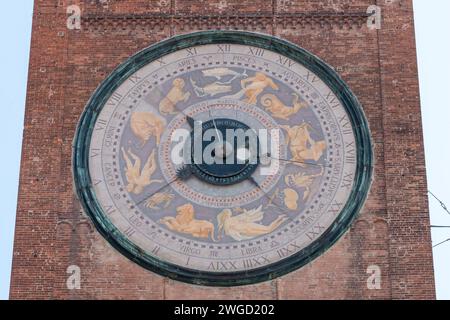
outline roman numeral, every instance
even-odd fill
[[[114,111],[113,118],[118,119],[122,118],[122,114],[121,113],[116,111],[115,113]]]
[[[329,211],[333,214],[335,215],[339,213],[341,210],[343,203],[339,202],[338,203],[335,199],[332,204],[330,206]]]
[[[316,75],[308,71],[306,75],[306,80],[309,82],[313,83],[317,81],[318,81],[318,79]]]
[[[131,227],[129,227],[122,233],[128,237],[130,237],[135,233],[135,229],[134,228],[130,226]]]
[[[345,143],[345,159],[348,163],[352,164],[356,163],[356,154],[355,141],[349,143]]]
[[[290,67],[295,64],[295,62],[288,58],[280,55],[278,57],[278,63],[282,64],[284,66],[288,65],[286,66]]]
[[[329,104],[332,109],[333,107],[333,109],[339,106],[340,104],[339,100],[335,97],[333,93],[330,91],[325,97]]]
[[[135,74],[129,77],[130,83],[131,81],[134,85],[135,84],[141,80],[141,78],[137,75]]]
[[[90,157],[93,158],[99,155],[100,155],[101,150],[97,148],[94,148],[90,149]]]
[[[218,51],[216,52],[221,53],[230,52],[231,50],[231,45],[229,44],[219,44],[217,45]]]
[[[157,255],[160,249],[160,246],[156,245],[151,251],[152,254]]]
[[[349,188],[351,187],[353,179],[353,174],[351,173],[344,173],[344,176],[342,180],[341,187],[342,188],[350,189]]]
[[[189,56],[193,56],[197,54],[197,50],[194,46],[193,48],[187,48],[186,50],[188,58]]]
[[[92,183],[93,181],[93,185],[95,185],[95,186],[101,183],[103,181],[101,180],[93,179]]]
[[[346,135],[352,134],[353,132],[351,128],[347,128],[346,130],[345,127],[342,131],[343,134]]]
[[[317,225],[313,227],[312,230],[307,232],[306,235],[310,240],[313,240],[326,228],[320,225]]]
[[[265,263],[269,263],[271,261],[265,256],[261,256],[259,257],[247,259],[242,260],[243,267],[246,269],[255,268],[253,267],[261,266]]]
[[[111,97],[111,101],[112,100],[116,102],[118,102],[122,99],[122,95],[120,93],[116,92],[114,92]]]
[[[246,259],[242,261],[243,265],[244,268],[247,269],[254,268],[252,267],[256,266],[260,265],[259,261],[256,259]]]
[[[165,65],[167,63],[165,62],[164,61],[162,58],[156,59],[156,61],[159,62],[160,67],[161,65]]]
[[[108,101],[108,105],[113,105],[117,104],[121,100],[123,96],[117,92],[114,92],[110,98],[109,103]]]
[[[300,246],[297,245],[296,242],[295,242],[288,244],[288,245],[277,250],[277,253],[280,258],[287,256],[292,253],[295,252],[295,249],[301,249]]]
[[[348,118],[344,115],[339,121],[341,123],[342,129],[342,133],[345,135],[352,134],[353,132],[351,124]]]
[[[237,269],[235,261],[220,261],[216,262],[211,262],[208,267],[208,269],[213,270],[235,270]]]
[[[250,54],[254,56],[257,56],[262,57],[264,55],[265,51],[265,50],[261,48],[249,47],[248,50],[249,48],[248,54]]]
[[[106,214],[110,215],[111,214],[116,211],[116,208],[112,206],[105,206],[104,210]]]
[[[282,258],[288,255],[291,251],[287,248],[281,248],[277,250],[277,253],[280,258]]]
[[[96,125],[95,130],[104,130],[106,128],[107,122],[107,121],[103,119],[99,119],[96,121]]]

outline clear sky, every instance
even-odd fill
[[[0,209],[0,299],[8,299],[9,285],[16,206],[22,134],[29,52],[30,42],[33,1],[29,0],[17,0],[15,1],[3,1],[0,12],[0,39],[1,43],[0,60],[2,74],[0,81],[1,108],[4,119],[0,127],[0,136],[3,137],[1,144],[0,171],[0,190],[1,194]]]
[[[0,78],[0,89],[4,121],[0,127],[2,154],[0,158],[0,190],[2,194],[0,204],[0,299],[8,299],[12,250],[19,171],[28,63],[33,0],[19,0],[17,1],[4,1],[0,15],[0,38],[2,45],[0,52],[0,59],[2,74]],[[414,0],[422,104],[429,189],[450,207],[450,94],[450,42],[448,36],[450,25],[448,14],[450,10],[450,0]],[[435,271],[438,299],[450,299],[450,241],[434,249]],[[450,225],[450,215],[446,214],[434,199],[430,197],[430,205],[432,225]],[[432,234],[434,244],[450,238],[450,229],[435,229]]]
[[[450,96],[450,40],[448,36],[450,29],[450,20],[448,16],[450,9],[450,0],[414,0],[416,32],[416,37],[419,65],[419,73],[426,156],[429,190],[437,196],[450,208]],[[433,249],[437,294],[439,299],[450,300],[450,241]],[[430,196],[431,225],[445,225],[450,226],[450,215],[446,214],[437,201]],[[436,244],[450,238],[450,228],[435,228],[432,233],[433,243]]]

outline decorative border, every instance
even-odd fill
[[[309,26],[319,26],[320,28],[336,26],[340,28],[360,28],[365,24],[369,15],[365,11],[355,12],[317,12],[271,13],[237,13],[232,15],[222,14],[207,14],[203,15],[158,13],[148,14],[88,14],[82,18],[83,27],[90,29],[109,30],[118,30],[130,28],[149,27],[153,30],[162,30],[171,25],[175,28],[182,31],[187,30],[191,30],[195,28],[208,30],[220,28],[231,29],[238,27],[250,28],[251,30],[264,29],[271,29],[275,27],[280,27],[284,29],[300,29]]]
[[[81,116],[74,139],[72,167],[76,192],[85,211],[90,217],[97,229],[109,243],[125,256],[145,268],[172,279],[198,285],[221,286],[245,285],[270,280],[295,270],[307,264],[328,250],[348,229],[357,216],[364,203],[370,189],[373,167],[373,153],[369,127],[362,108],[357,99],[346,84],[332,68],[316,56],[290,42],[267,35],[241,31],[203,31],[169,38],[142,50],[118,66],[98,87],[88,102]],[[102,108],[112,93],[130,76],[139,69],[163,55],[193,46],[217,43],[243,44],[273,51],[286,56],[303,65],[323,80],[333,91],[345,108],[351,121],[357,146],[357,165],[354,185],[346,205],[333,223],[322,235],[306,248],[289,257],[267,266],[249,271],[239,271],[235,273],[216,273],[189,269],[165,262],[149,255],[125,237],[109,220],[102,210],[94,191],[89,172],[88,159],[90,141],[96,120]]]

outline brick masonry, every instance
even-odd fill
[[[175,0],[92,0],[80,1],[58,0],[36,0],[34,12],[17,215],[10,297],[16,299],[187,299],[195,298],[238,299],[435,299],[423,142],[419,98],[412,0],[211,0],[207,1]],[[140,49],[169,36],[190,31],[215,28],[242,29],[269,33],[292,41],[322,58],[339,72],[362,103],[370,124],[374,145],[375,162],[374,179],[369,198],[358,220],[338,243],[323,255],[305,267],[284,277],[266,283],[236,288],[217,288],[193,286],[166,279],[141,268],[120,255],[99,235],[80,208],[73,191],[71,168],[71,145],[78,119],[86,102],[96,87],[115,66]],[[66,26],[66,7],[72,4],[81,5],[82,30],[69,30]],[[366,25],[366,9],[373,4],[381,6],[382,26],[380,30],[369,30]],[[381,271],[381,290],[370,290],[367,286],[367,267],[377,264]],[[70,264],[81,267],[81,289],[69,290],[66,285]]]

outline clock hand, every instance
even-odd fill
[[[289,159],[276,158],[270,155],[272,154],[268,153],[267,153],[262,157],[266,156],[272,158],[272,159],[287,162],[296,163],[308,165],[320,167],[331,168],[332,166],[328,164],[327,166],[327,164],[321,165],[323,164],[317,164],[309,162],[306,162]]]
[[[175,182],[180,178],[178,177],[175,178],[162,186],[153,192],[147,195],[141,200],[137,202],[136,201],[136,206],[140,205],[143,202],[150,198],[154,195],[161,191],[170,185]]]
[[[254,176],[251,176],[247,179],[265,194],[263,195],[269,200],[269,204],[273,204],[279,209],[281,213],[288,213],[288,210],[283,209],[283,208],[274,201],[273,202],[273,197],[271,197],[266,193],[268,192],[264,191],[257,181],[252,177]]]
[[[219,143],[222,143],[221,135],[220,134],[217,127],[215,120],[212,116],[211,114],[211,110],[209,107],[209,113],[211,120],[212,118],[213,123],[216,133],[217,137],[219,141]]]
[[[187,115],[185,116],[187,121],[187,122],[191,128],[192,129],[194,129],[194,126],[195,120],[191,117]]]
[[[148,195],[147,195],[141,200],[136,203],[136,206],[140,204],[151,197],[157,193],[161,191],[173,183],[179,180],[184,181],[188,179],[189,179],[192,174],[192,172],[189,165],[184,165],[183,167],[179,168],[176,172],[176,177],[170,181]]]

